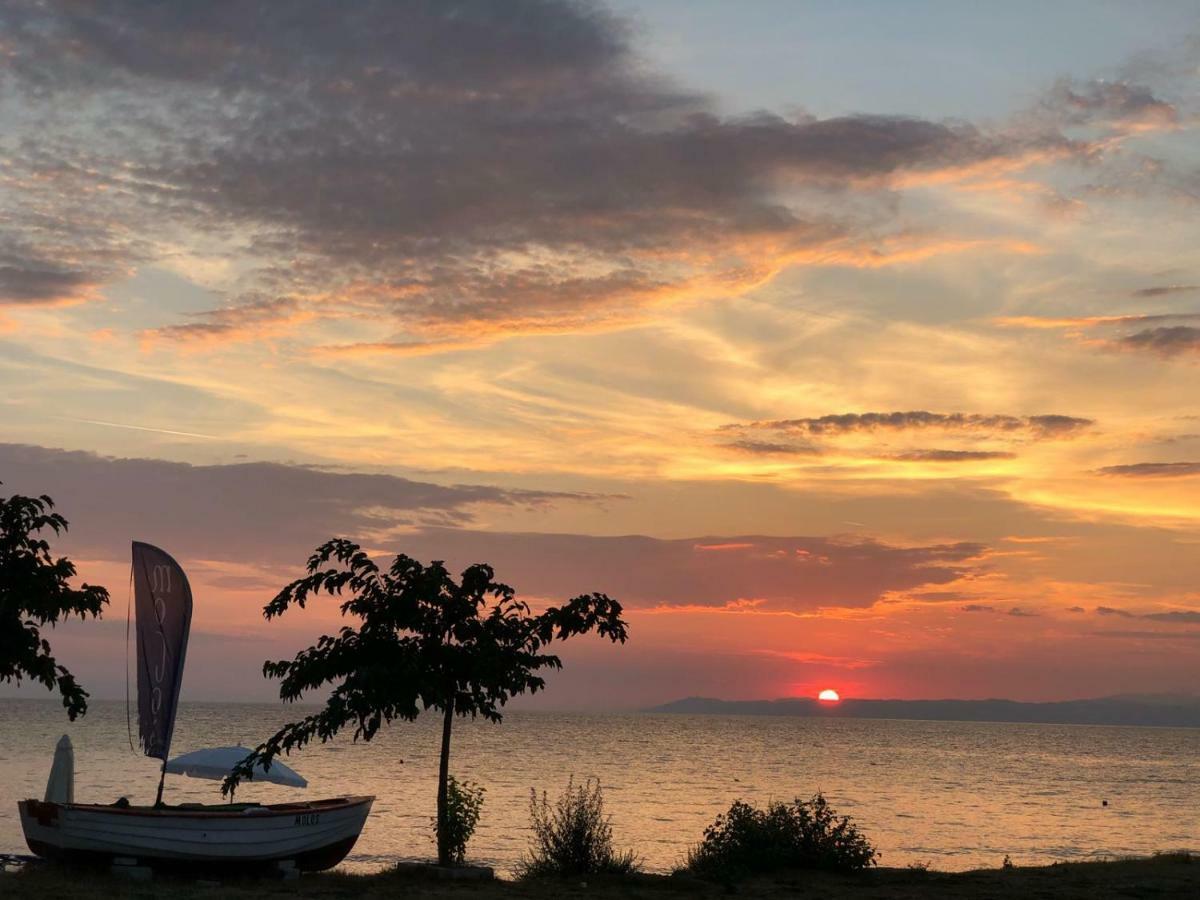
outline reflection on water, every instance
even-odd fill
[[[486,804],[470,853],[474,859],[507,870],[526,848],[529,790],[560,791],[569,777],[598,777],[603,783],[618,845],[634,847],[654,871],[672,868],[716,814],[737,797],[760,802],[823,791],[837,809],[853,816],[883,852],[882,864],[900,866],[920,861],[946,870],[998,865],[1006,853],[1018,864],[1200,847],[1200,730],[826,719],[511,712],[501,725],[459,720],[451,771],[487,787]],[[430,856],[440,722],[429,715],[415,723],[397,723],[366,745],[344,740],[308,748],[288,760],[311,783],[307,791],[251,783],[239,791],[239,799],[273,801],[367,793],[379,797],[361,839],[344,866],[364,870],[377,869],[396,859]],[[76,749],[76,799],[108,803],[123,794],[140,803],[153,802],[158,763],[129,752],[124,703],[94,702],[86,719],[71,726],[55,702],[0,700],[0,852],[25,852],[15,802],[42,794],[56,739],[69,732]],[[268,705],[184,704],[178,716],[175,753],[221,744],[255,743],[288,718],[288,710]],[[166,801],[219,802],[219,783],[168,776]]]

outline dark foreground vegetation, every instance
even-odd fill
[[[706,830],[702,842],[690,851],[686,865],[688,873],[718,881],[729,882],[750,876],[791,869],[819,870],[833,872],[857,872],[875,864],[879,854],[848,817],[839,817],[820,793],[808,801],[772,802],[764,810],[738,800]]]
[[[1175,854],[1142,859],[944,873],[911,869],[876,868],[854,873],[782,871],[741,882],[735,887],[680,874],[669,875],[590,876],[586,879],[535,878],[517,881],[461,882],[432,880],[425,876],[394,872],[366,875],[324,874],[306,876],[297,881],[208,881],[158,879],[151,883],[130,883],[110,877],[39,867],[20,873],[0,875],[0,895],[7,900],[32,900],[53,897],[63,900],[193,900],[258,900],[287,897],[362,900],[390,898],[462,898],[472,900],[575,897],[663,900],[736,896],[746,898],[820,897],[824,900],[938,900],[945,898],[1000,900],[1051,898],[1055,900],[1105,900],[1109,898],[1200,898],[1200,857]]]
[[[590,876],[627,876],[638,872],[638,859],[634,851],[618,851],[613,844],[611,819],[604,811],[603,794],[598,780],[590,780],[576,786],[572,778],[564,792],[552,805],[544,791],[540,798],[535,791],[531,792],[530,816],[533,841],[528,853],[518,866],[518,876],[525,880],[550,876],[585,879]]]

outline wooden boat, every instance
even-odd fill
[[[221,871],[275,864],[310,872],[336,866],[352,849],[370,812],[374,797],[359,796],[269,805],[251,803],[163,805],[162,798],[167,772],[220,779],[244,756],[233,747],[197,751],[170,761],[169,756],[191,620],[192,594],[184,571],[171,556],[150,544],[133,543],[133,577],[136,614],[139,742],[144,753],[163,762],[154,806],[134,806],[123,797],[112,805],[74,803],[72,750],[68,738],[60,742],[44,800],[24,800],[17,804],[27,843],[33,854],[53,860],[147,866],[220,866]],[[281,763],[269,769],[255,768],[252,779],[301,787],[308,783]]]
[[[125,807],[26,800],[17,804],[29,849],[40,857],[68,863],[107,863],[120,858],[136,860],[137,864],[161,867],[193,867],[205,864],[220,864],[223,870],[288,863],[305,872],[335,867],[352,849],[365,823],[374,798],[363,796],[305,802],[263,805],[250,803],[215,806],[193,804],[171,807]]]

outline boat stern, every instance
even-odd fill
[[[26,843],[31,852],[40,857],[52,859],[60,856],[61,846],[61,806],[56,803],[30,799],[18,802],[19,814]]]

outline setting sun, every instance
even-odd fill
[[[818,700],[822,702],[832,703],[836,703],[840,701],[840,697],[837,691],[832,689],[823,689],[818,696]]]

